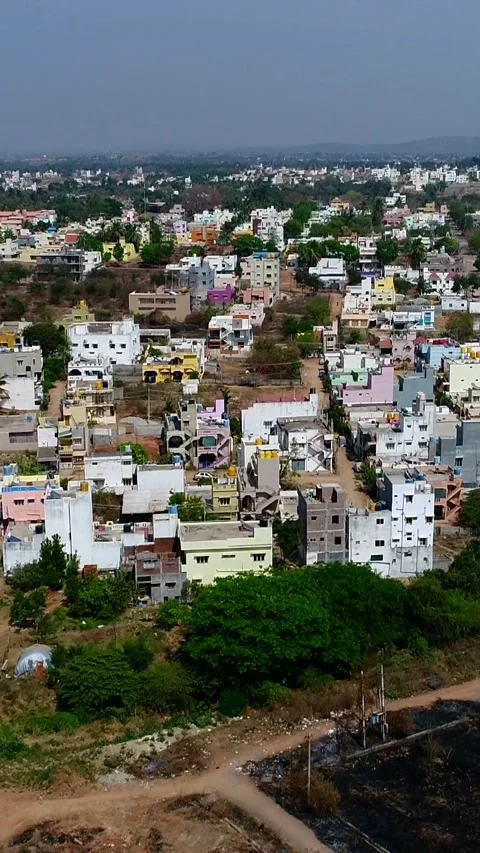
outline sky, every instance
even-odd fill
[[[0,11],[0,154],[61,153],[234,149],[249,146],[284,146],[336,141],[353,143],[394,142],[440,135],[480,135],[478,34],[480,7],[474,0],[404,0],[400,3],[383,0],[172,0],[3,0]]]

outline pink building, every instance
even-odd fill
[[[345,385],[341,390],[341,398],[343,405],[348,406],[378,404],[384,404],[391,405],[393,401],[394,369],[392,365],[382,365],[378,370],[369,372],[367,385],[361,388]]]
[[[235,298],[235,289],[229,285],[225,286],[227,287],[210,289],[207,294],[208,303],[213,306],[222,306],[231,304]]]
[[[197,419],[201,421],[208,421],[214,419],[219,421],[223,421],[223,414],[225,411],[225,404],[223,399],[217,399],[214,407],[203,407],[197,410]]]
[[[39,523],[45,521],[45,510],[44,505],[46,485],[14,485],[3,487],[1,495],[2,513],[4,526],[8,521],[14,524],[22,524]]]

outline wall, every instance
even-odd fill
[[[425,394],[426,402],[433,402],[434,396],[434,384],[435,372],[432,367],[425,367],[423,373],[413,374],[408,374],[399,378],[398,383],[394,383],[393,390],[393,401],[399,409],[412,407],[415,401],[417,393],[421,392]]]
[[[137,471],[137,485],[139,490],[150,490],[164,493],[168,496],[171,491],[178,492],[185,492],[185,473],[184,469],[180,467],[153,465],[147,466],[138,466]]]
[[[7,519],[15,524],[26,523],[33,523],[43,521],[45,517],[44,498],[45,500],[45,488],[31,488],[24,486],[15,486],[2,490],[1,498],[2,514],[4,523]]]
[[[47,538],[51,538],[56,534],[58,534],[69,556],[78,555],[81,567],[92,564],[93,527],[92,497],[90,490],[85,492],[66,493],[58,492],[47,496],[45,503],[45,533]]]
[[[225,537],[221,539],[202,539],[202,529],[207,529],[209,525],[220,526],[221,522],[208,522],[204,525],[180,525],[180,535],[182,554],[182,569],[186,572],[188,581],[199,581],[203,584],[211,584],[218,577],[225,577],[248,571],[260,572],[272,565],[272,528],[256,526],[251,522],[247,526],[255,531],[253,536],[243,537],[234,535],[235,522],[224,522]],[[188,541],[182,533],[189,527],[199,528],[199,535],[196,541]],[[260,561],[254,560],[254,554],[264,555],[264,559]],[[207,562],[197,562],[197,558],[207,557]]]
[[[109,490],[113,490],[118,494],[123,494],[124,488],[131,488],[133,480],[134,466],[131,456],[125,455],[113,455],[111,456],[104,456],[86,457],[84,462],[85,468],[85,479],[92,483],[98,484],[97,487]]]

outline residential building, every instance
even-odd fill
[[[424,475],[415,470],[397,471],[388,468],[384,473],[380,497],[392,514],[391,529],[391,545],[396,554],[392,558],[392,574],[399,576],[420,574],[433,568],[434,502],[434,493],[432,487],[426,480]]]
[[[346,282],[347,278],[345,262],[343,258],[321,258],[314,267],[309,267],[309,274],[317,277],[324,286],[330,286],[334,285],[341,286]]]
[[[1,507],[2,521],[4,528],[10,524],[39,524],[45,520],[45,497],[47,490],[58,483],[52,477],[44,475],[34,475],[24,476],[18,475],[17,465],[11,465],[4,468],[4,474],[1,486]]]
[[[268,440],[273,428],[279,418],[297,418],[318,416],[319,406],[319,399],[315,389],[311,389],[308,400],[285,399],[262,402],[258,401],[251,406],[242,410],[242,434],[244,438],[263,439]]]
[[[223,401],[217,401],[223,411],[219,412],[218,406],[213,410],[203,410],[194,399],[181,401],[178,413],[166,415],[165,438],[165,447],[167,451],[180,455],[185,462],[191,462],[198,470],[209,470],[222,466],[230,464],[233,443],[230,431],[230,422],[223,410]]]
[[[458,468],[454,469],[447,466],[436,466],[433,470],[430,467],[428,470],[420,469],[420,473],[425,473],[428,482],[432,487],[434,491],[434,515],[435,523],[443,523],[451,525],[457,525],[462,504],[463,478]]]
[[[280,253],[254,252],[251,259],[250,272],[250,287],[252,291],[265,288],[269,288],[273,296],[273,300],[277,299],[280,293]]]
[[[334,463],[334,453],[335,435],[316,417],[308,417],[293,419],[277,419],[277,430],[282,457],[288,461],[289,468],[294,472],[300,473],[305,472],[317,473],[321,471],[332,471]]]
[[[116,454],[101,455],[95,456],[86,456],[84,460],[85,476],[85,480],[91,483],[92,487],[98,490],[103,489],[109,491],[113,491],[117,494],[123,494],[124,490],[132,487],[135,470],[136,466],[134,465],[131,451],[127,446],[124,451]]]
[[[211,498],[212,510],[215,516],[222,520],[234,521],[238,518],[239,508],[239,498],[237,486],[237,473],[235,468],[232,467],[227,470],[225,477],[218,476],[213,479],[211,487],[212,491]]]
[[[76,323],[95,323],[95,314],[89,310],[87,303],[83,300],[80,300],[79,305],[72,308],[71,311],[64,315],[59,322],[59,325],[66,327]]]
[[[103,262],[101,252],[84,250],[71,247],[61,247],[51,246],[38,249],[30,249],[19,257],[22,262],[35,261],[38,269],[53,268],[69,276],[75,281],[81,281],[91,272],[101,266]]]
[[[123,250],[123,256],[121,262],[124,263],[140,259],[140,255],[137,251],[134,244],[125,242],[124,238],[117,241]],[[116,260],[114,253],[116,242],[103,242],[103,257],[110,255],[112,260]]]
[[[376,279],[373,287],[372,296],[372,301],[374,306],[394,306],[396,302],[396,295],[393,277],[389,276],[382,279]]]
[[[360,388],[357,388],[350,385],[343,387],[339,390],[339,395],[344,406],[375,405],[382,404],[391,405],[393,400],[394,370],[393,365],[384,363],[375,371],[368,371],[368,376],[367,383]]]
[[[421,309],[409,308],[403,311],[384,312],[384,316],[387,322],[390,323],[393,329],[402,330],[414,329],[417,330],[434,330],[435,326],[435,310],[433,306],[427,309]]]
[[[464,400],[468,399],[469,390],[479,386],[480,382],[480,344],[475,344],[466,352],[462,352],[460,358],[455,360],[447,358],[442,359],[442,389],[447,393],[455,400]],[[462,346],[462,350],[466,349]]]
[[[417,355],[417,365],[423,367],[424,364],[429,365],[436,370],[440,369],[443,359],[455,360],[460,359],[462,353],[460,345],[446,337],[445,339],[433,340],[426,343],[419,343],[416,349]]]
[[[233,285],[233,279],[230,283],[226,283],[224,287],[219,286],[217,282],[215,283],[215,287],[207,292],[207,300],[209,305],[213,307],[224,307],[229,305],[234,302],[236,293],[235,288]]]
[[[244,465],[240,465],[238,469],[238,486],[240,498],[240,512],[242,518],[249,519],[275,515],[279,511],[280,493],[280,462],[278,449],[270,450],[257,440],[255,451]]]
[[[86,412],[82,412],[80,417],[77,421],[78,412],[66,412],[63,421],[58,421],[58,450],[59,472],[62,476],[67,476],[76,472],[83,476],[84,464],[85,457],[89,449],[89,435],[87,423],[85,422]]]
[[[463,485],[467,488],[478,488],[480,484],[480,419],[470,420],[461,419],[458,424],[452,426],[450,431],[438,436],[431,444],[430,458],[436,465],[447,466],[463,477]]]
[[[393,384],[393,402],[397,409],[399,410],[412,408],[419,392],[424,395],[426,404],[434,402],[435,369],[430,366],[425,366],[422,372],[418,373],[409,373],[398,377],[398,381]]]
[[[222,315],[217,315],[211,318],[208,325],[207,342],[207,346],[210,351],[219,351],[227,355],[245,355],[249,353],[253,344],[253,331],[251,321],[247,311],[245,314],[236,313],[235,315],[228,314]]]
[[[191,304],[191,311],[203,308],[207,300],[208,292],[214,289],[216,273],[214,267],[204,260],[203,263],[188,267],[186,270],[180,272],[179,281],[181,288],[187,288],[190,294]],[[199,257],[197,261],[202,261]]]
[[[425,396],[419,392],[413,411],[404,410],[399,413],[390,413],[382,420],[366,420],[358,422],[356,441],[356,451],[358,456],[363,459],[369,456],[375,459],[379,459],[381,464],[390,463],[406,458],[427,461],[429,457],[429,439],[435,428],[435,406],[431,404],[427,406],[425,402]]]
[[[201,224],[190,226],[190,238],[192,244],[203,244],[212,245],[216,243],[217,239],[217,228],[213,225]]]
[[[273,559],[273,544],[272,529],[268,521],[237,522],[227,521],[222,522],[180,523],[180,541],[182,568],[186,573],[188,580],[193,583],[204,585],[213,583],[215,579],[234,575],[244,572],[260,572],[270,567]]]
[[[191,312],[191,301],[190,292],[185,288],[177,290],[163,286],[159,286],[153,293],[138,292],[134,291],[129,294],[129,310],[132,315],[148,315],[156,311],[163,315],[171,321],[180,323],[184,323],[185,319]]]
[[[4,415],[0,414],[0,453],[16,453],[28,451],[32,451],[37,452],[38,448],[37,429],[37,416],[33,411],[25,414],[12,414]]]
[[[162,383],[166,381],[183,382],[191,378],[201,378],[204,370],[205,356],[205,341],[195,339],[171,339],[169,344],[163,345],[148,345],[146,352],[146,357],[142,365],[142,381],[148,384]]]
[[[131,365],[137,362],[141,352],[139,327],[130,316],[120,321],[73,324],[67,328],[67,335],[71,347],[73,360],[92,360],[96,361],[100,358],[112,365],[122,364]]]
[[[306,565],[312,565],[323,562],[344,562],[346,545],[345,538],[346,494],[340,483],[335,481],[330,481],[316,486],[316,488],[298,492],[298,506],[300,550],[301,561]]]

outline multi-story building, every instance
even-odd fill
[[[318,485],[316,488],[298,492],[298,511],[300,535],[300,554],[302,562],[306,565],[312,565],[322,562],[343,562],[345,558],[345,530],[346,494],[340,483],[335,481],[330,481],[326,484]]]
[[[224,477],[216,476],[212,481],[211,489],[212,489],[211,501],[213,514],[222,520],[234,521],[238,518],[239,508],[239,498],[237,486],[237,473],[235,468],[229,468]]]
[[[93,251],[86,251],[72,247],[43,247],[39,250],[29,250],[35,261],[38,269],[53,268],[62,272],[70,277],[75,281],[81,281],[92,271],[99,268],[103,264],[101,252]],[[21,255],[20,259],[25,260]]]
[[[396,300],[396,295],[393,277],[388,276],[383,279],[376,279],[373,287],[372,296],[372,302],[374,306],[395,306]]]
[[[221,405],[213,410],[203,410],[197,404],[195,400],[185,400],[180,403],[178,413],[166,415],[165,438],[165,446],[167,451],[179,455],[186,462],[192,463],[197,469],[204,470],[211,469],[230,464],[233,443],[230,430],[230,423],[227,415],[223,411],[223,401],[216,401]]]
[[[393,365],[384,363],[377,370],[373,371],[369,370],[366,384],[359,388],[347,385],[339,389],[339,395],[344,406],[377,405],[391,405],[393,400],[394,370]]]
[[[415,470],[399,471],[388,469],[384,471],[380,496],[386,507],[391,511],[391,545],[396,554],[391,558],[395,574],[401,576],[407,574],[416,575],[432,568],[433,564],[434,506],[434,492],[431,485],[425,480],[425,475]]]
[[[132,487],[135,470],[131,451],[127,446],[124,451],[116,454],[101,455],[85,457],[84,461],[85,475],[85,480],[92,484],[93,489],[104,489],[109,491],[113,491],[117,494],[123,494],[124,490]]]
[[[380,460],[384,463],[398,461],[404,458],[428,461],[429,455],[429,438],[434,430],[436,412],[433,403],[427,406],[423,395],[419,393],[413,412],[390,413],[384,420],[363,420],[358,423],[356,441],[356,450],[358,457],[362,459],[368,456]]]
[[[236,522],[232,521],[195,523],[181,523],[179,532],[180,540],[182,568],[186,573],[187,579],[193,583],[206,585],[213,583],[215,579],[234,575],[244,572],[260,572],[270,567],[273,559],[273,544],[272,529],[268,521]]]
[[[112,365],[132,365],[137,361],[141,353],[139,327],[130,316],[120,321],[73,324],[67,328],[67,335],[71,347],[73,360],[90,360],[97,361],[101,359]]]
[[[142,365],[142,381],[148,384],[162,383],[168,381],[181,382],[190,378],[201,378],[203,374],[205,358],[205,341],[196,339],[171,339],[167,345],[158,345],[154,344],[147,347],[145,360]]]
[[[478,343],[467,345],[462,347],[461,355],[459,359],[442,358],[442,364],[441,389],[450,395],[453,400],[466,400],[471,389],[479,386],[480,382],[480,345]]]
[[[280,464],[279,453],[278,449],[270,450],[260,442],[255,446],[255,451],[250,457],[247,463],[238,467],[238,486],[240,497],[240,509],[241,517],[247,519],[266,516],[272,516],[278,513],[280,498]]]
[[[156,311],[163,315],[171,321],[182,323],[191,312],[191,304],[190,292],[185,288],[178,290],[164,286],[160,286],[153,292],[148,293],[134,291],[129,294],[129,310],[132,315],[148,315]]]
[[[393,403],[398,410],[412,408],[419,393],[424,394],[426,404],[434,402],[435,371],[433,367],[429,366],[425,366],[422,372],[416,373],[409,373],[398,377],[398,381],[393,384]]]
[[[252,348],[253,342],[253,333],[252,324],[247,312],[244,314],[235,313],[237,314],[216,315],[209,320],[207,343],[209,350],[234,355],[248,354]]]
[[[242,435],[247,438],[268,440],[279,418],[289,419],[293,418],[314,417],[318,416],[319,408],[319,399],[315,389],[311,389],[308,400],[303,399],[299,400],[290,398],[263,402],[258,401],[249,407],[242,409]]]
[[[305,472],[317,473],[321,471],[332,471],[334,462],[334,434],[316,417],[293,419],[277,419],[277,428],[280,448],[283,458],[287,460],[291,470],[298,473]]]
[[[277,299],[280,293],[280,253],[254,252],[251,259],[250,270],[250,289],[253,291],[265,288],[269,288],[273,296],[273,300]]]

